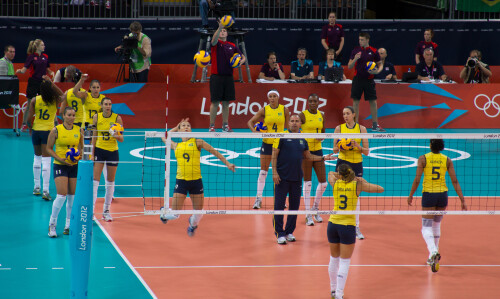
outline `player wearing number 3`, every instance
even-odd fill
[[[102,100],[101,105],[103,112],[94,115],[93,120],[93,125],[95,129],[93,135],[92,143],[93,147],[92,157],[94,158],[94,168],[93,195],[94,209],[97,196],[99,183],[102,171],[105,164],[107,169],[107,180],[105,197],[103,209],[103,219],[108,222],[113,220],[109,212],[110,207],[114,193],[115,177],[119,160],[118,145],[117,141],[123,142],[124,138],[121,131],[117,130],[115,124],[118,124],[123,129],[123,122],[121,117],[111,111],[112,107],[112,100],[106,97]]]
[[[267,94],[269,105],[262,108],[246,123],[252,132],[259,133],[254,126],[259,120],[264,119],[263,126],[267,128],[267,133],[282,133],[289,122],[290,116],[289,110],[281,104],[279,102],[280,95],[276,89],[271,89]],[[257,193],[255,202],[253,206],[254,209],[261,209],[262,197],[268,171],[272,156],[272,150],[274,139],[272,138],[264,138],[263,141],[260,152],[260,163],[261,169],[258,177],[257,186]]]
[[[462,191],[456,176],[453,163],[450,158],[440,153],[444,148],[444,141],[441,139],[430,139],[430,146],[431,152],[419,157],[417,167],[416,175],[408,199],[408,205],[412,206],[413,196],[419,186],[422,174],[424,175],[422,194],[422,210],[442,211],[446,210],[448,203],[448,197],[445,176],[448,171],[454,188],[461,201],[461,206],[462,210],[467,210]],[[440,237],[440,227],[443,215],[422,215],[422,234],[429,251],[429,258],[427,262],[430,265],[433,272],[439,271],[439,261],[441,257],[438,249]]]
[[[174,150],[176,159],[178,164],[177,169],[176,183],[173,195],[171,209],[176,210],[181,210],[188,193],[191,199],[194,210],[202,210],[204,205],[204,192],[201,173],[200,160],[201,149],[204,149],[222,161],[230,171],[235,171],[235,165],[231,163],[218,151],[202,139],[188,138],[182,138],[182,142],[178,143],[171,141],[171,149]],[[203,215],[201,214],[194,214],[189,219],[189,225],[187,232],[189,236],[193,236]],[[192,130],[188,119],[183,119],[177,126],[169,132],[191,132]],[[159,218],[165,223],[169,220],[179,219],[179,215],[163,215]],[[166,142],[165,138],[161,139]]]

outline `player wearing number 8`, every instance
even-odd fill
[[[417,167],[416,175],[408,199],[408,205],[412,206],[413,196],[419,186],[422,174],[424,175],[424,179],[422,192],[422,210],[441,211],[446,210],[448,203],[448,190],[445,179],[447,171],[448,172],[455,190],[461,201],[461,207],[463,211],[467,209],[462,191],[456,176],[453,163],[449,157],[440,153],[444,148],[444,141],[441,139],[430,139],[430,146],[431,152],[419,157]],[[439,252],[440,228],[443,215],[422,215],[422,235],[427,245],[429,252],[429,257],[427,262],[431,267],[432,272],[437,272],[439,269],[439,263],[441,256]]]
[[[178,143],[171,141],[171,149],[174,150],[178,166],[177,167],[176,185],[175,186],[171,208],[174,210],[179,210],[183,209],[184,201],[189,193],[194,210],[202,210],[204,203],[204,192],[201,173],[200,162],[200,155],[201,149],[204,149],[222,161],[230,171],[235,171],[235,165],[227,161],[225,157],[204,140],[192,138],[182,138],[182,142]],[[187,230],[188,236],[194,236],[195,232],[202,217],[202,214],[194,214],[189,219],[189,225]],[[169,132],[191,132],[191,125],[187,119],[183,119],[177,126]],[[179,215],[173,215],[163,216],[159,217],[164,224],[169,220],[179,219]],[[166,142],[165,138],[161,139]]]
[[[354,250],[356,239],[356,220],[355,215],[332,214],[329,219],[327,231],[328,240],[330,244],[330,260],[328,269],[330,280],[331,292],[332,298],[343,299],[344,289],[349,270],[350,260]],[[330,172],[328,176],[328,181],[333,188],[334,206],[333,211],[353,211],[357,209],[358,197],[362,191],[372,193],[381,193],[385,190],[381,186],[369,183],[364,179],[360,177],[356,177],[354,172],[348,164],[343,164],[338,167],[338,172]]]
[[[83,74],[80,79],[74,87],[67,90],[63,96],[64,101],[63,101],[61,106],[59,110],[59,114],[62,115],[66,107],[72,107],[75,111],[75,125],[82,127],[85,121],[85,114],[84,107],[85,101],[87,97],[87,92],[82,88],[84,81],[88,78],[88,74]]]
[[[290,114],[288,109],[281,104],[279,104],[279,99],[280,95],[276,89],[271,89],[267,94],[269,105],[262,108],[247,122],[247,124],[251,131],[255,133],[260,133],[255,130],[254,125],[258,122],[263,119],[268,133],[282,133],[285,129],[285,124],[289,123]],[[272,156],[272,148],[274,140],[273,138],[264,138],[260,151],[260,165],[261,169],[258,177],[257,186],[257,192],[256,199],[253,206],[254,209],[259,209],[261,208],[263,192],[268,171]]]

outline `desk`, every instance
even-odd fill
[[[247,31],[241,31],[228,31],[228,36],[232,36],[235,40],[235,43],[241,50],[246,59],[244,64],[246,65],[246,69],[247,73],[248,83],[252,83],[249,64],[245,46],[244,37]],[[212,37],[216,30],[212,30],[200,29],[199,31],[200,35],[200,39],[199,43],[198,52],[203,49],[203,45],[206,44],[205,49],[206,52],[210,53],[211,45],[211,41]],[[208,81],[207,78],[208,69],[206,67],[202,69],[202,76],[200,82],[203,83]],[[196,74],[198,67],[195,62],[191,80],[192,83],[196,82]],[[244,83],[241,66],[238,67],[239,82]]]

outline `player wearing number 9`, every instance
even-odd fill
[[[456,176],[453,163],[450,158],[440,152],[444,149],[444,141],[441,139],[430,139],[430,146],[431,152],[419,157],[417,165],[416,175],[411,188],[410,194],[407,200],[409,205],[412,206],[413,196],[419,186],[422,174],[424,175],[422,194],[422,210],[441,211],[446,210],[448,203],[448,197],[445,176],[448,171],[454,188],[461,201],[461,206],[462,210],[467,210],[462,191]],[[431,270],[436,273],[439,269],[439,261],[441,257],[439,251],[440,227],[443,215],[422,215],[422,234],[429,251],[429,257],[427,263],[431,266]]]
[[[343,298],[344,289],[349,270],[350,260],[354,250],[356,239],[356,220],[355,215],[331,214],[329,220],[327,230],[327,234],[330,245],[330,261],[328,270],[330,279],[331,291],[332,298]],[[385,189],[378,185],[367,182],[364,178],[356,177],[354,172],[348,164],[343,164],[338,167],[338,172],[330,172],[328,176],[328,181],[333,188],[334,206],[333,211],[353,211],[357,209],[357,203],[359,195],[362,191],[372,193],[382,193]]]
[[[75,111],[75,120],[74,124],[80,127],[84,126],[85,118],[85,114],[84,107],[85,101],[87,97],[87,92],[82,88],[84,81],[88,78],[88,74],[82,74],[80,80],[76,83],[74,87],[67,90],[63,96],[65,100],[63,101],[59,110],[59,114],[62,115],[66,107],[72,107]]]
[[[184,202],[189,193],[194,210],[202,210],[204,205],[204,192],[201,173],[200,162],[200,157],[201,149],[204,149],[222,161],[230,171],[235,171],[235,165],[231,163],[218,151],[209,144],[203,140],[194,138],[182,138],[182,142],[178,143],[171,141],[171,149],[174,150],[177,163],[177,167],[176,184],[174,190],[171,209],[176,210],[182,210]],[[189,236],[193,236],[202,217],[201,213],[190,216],[187,232]],[[169,132],[191,132],[191,125],[188,119],[183,119],[177,126]],[[165,223],[169,220],[177,219],[180,215],[166,215],[166,218],[162,215],[160,219]],[[166,142],[165,138],[161,139]]]
[[[260,133],[255,130],[254,125],[263,119],[268,133],[280,133],[285,130],[285,126],[289,123],[290,115],[288,108],[281,104],[279,102],[280,95],[276,89],[271,89],[267,94],[269,105],[262,108],[247,122],[247,124],[251,131],[255,133]],[[260,152],[260,164],[261,168],[257,182],[257,193],[253,208],[257,210],[261,208],[263,192],[268,171],[272,156],[272,148],[274,140],[273,138],[264,138],[263,141]]]
[[[93,120],[93,127],[95,128],[92,141],[93,149],[92,156],[94,159],[94,173],[93,192],[94,208],[97,197],[97,193],[101,175],[105,165],[107,172],[106,190],[103,208],[103,219],[108,222],[113,220],[109,212],[110,206],[113,198],[116,172],[119,160],[118,147],[118,142],[123,142],[124,138],[123,134],[110,129],[116,122],[123,127],[123,122],[121,117],[112,111],[112,102],[110,98],[104,97],[101,103],[102,112],[94,115]]]

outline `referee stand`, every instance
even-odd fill
[[[249,65],[248,61],[248,57],[245,46],[244,37],[248,31],[238,30],[228,30],[228,36],[234,37],[236,46],[241,50],[246,59],[244,64],[246,67],[248,83],[252,83]],[[205,43],[205,51],[210,53],[211,47],[211,39],[216,30],[212,29],[208,30],[206,29],[199,29],[200,36],[198,52],[202,50]],[[192,74],[191,81],[193,83],[197,82],[204,83],[209,81],[207,77],[208,70],[207,67],[202,69],[202,73],[201,80],[196,80],[196,76],[198,67],[196,63],[194,63],[194,69]],[[241,65],[237,67],[238,71],[238,78],[237,82],[244,83]]]

